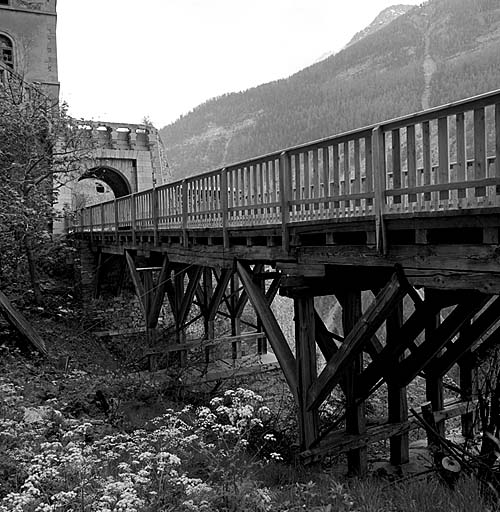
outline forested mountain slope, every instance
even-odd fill
[[[300,143],[334,134],[491,90],[500,88],[500,2],[496,0],[431,0],[421,6],[413,8],[378,30],[367,35],[336,54],[297,73],[293,76],[244,91],[209,100],[161,131],[167,149],[170,166],[176,179]]]

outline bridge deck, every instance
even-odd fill
[[[258,261],[298,263],[304,275],[321,275],[321,265],[392,266],[395,262],[418,275],[418,285],[478,287],[470,272],[496,272],[499,267],[497,254],[500,202],[500,90],[490,93],[245,161],[156,188],[85,208],[78,215],[73,230],[86,238],[90,238],[108,252],[136,249],[167,252],[172,262],[211,262],[217,266],[231,266],[234,258]],[[492,293],[500,289],[491,279],[483,279],[480,287]],[[432,269],[448,270],[455,276],[451,281],[432,274]]]

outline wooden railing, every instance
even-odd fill
[[[134,232],[220,228],[224,231],[240,227],[281,225],[284,233],[288,224],[309,221],[373,216],[378,219],[387,214],[445,210],[481,208],[500,205],[500,90],[432,109],[252,159],[156,188],[85,208],[78,213],[74,230],[86,232],[130,230]]]

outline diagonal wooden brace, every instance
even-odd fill
[[[247,265],[245,265],[238,261],[236,264],[238,274],[250,300],[258,315],[262,323],[264,330],[281,367],[293,395],[298,404],[298,385],[296,371],[296,363],[295,358],[270,307],[265,295],[253,280],[251,272]]]
[[[406,289],[402,286],[396,272],[346,337],[338,352],[330,359],[318,378],[309,388],[307,404],[308,409],[318,407],[340,380],[343,374],[349,367],[364,346],[372,337],[391,312],[395,305],[401,301],[407,293]]]

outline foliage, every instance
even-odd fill
[[[0,273],[0,277],[4,286],[14,282],[18,287],[29,274],[36,301],[41,302],[41,294],[37,271],[41,251],[51,240],[50,228],[55,216],[53,205],[58,187],[68,180],[81,164],[82,159],[90,155],[91,142],[86,131],[78,129],[77,123],[68,116],[66,106],[46,96],[36,86],[28,86],[21,80],[13,76],[4,84],[0,84],[0,184]]]
[[[304,510],[323,512],[419,511],[428,512],[447,510],[474,512],[489,510],[475,481],[465,479],[457,483],[453,491],[442,487],[436,477],[420,481],[390,482],[377,480],[343,481],[324,468],[305,468],[280,461],[279,434],[273,427],[280,422],[259,395],[246,389],[229,390],[204,405],[175,407],[171,404],[155,418],[135,428],[125,430],[116,407],[106,415],[91,407],[88,396],[100,388],[109,396],[119,396],[123,400],[162,393],[161,386],[136,376],[105,373],[100,375],[80,370],[62,374],[15,354],[11,357],[4,352],[0,364],[2,375],[0,379],[0,512],[87,511],[265,511],[290,512]]]
[[[241,389],[227,391],[224,396],[213,400],[207,407],[193,408],[188,406],[179,411],[168,410],[141,429],[130,432],[109,432],[102,421],[69,419],[59,410],[55,400],[42,407],[23,407],[20,385],[1,377],[0,386],[2,401],[0,405],[2,470],[7,484],[1,488],[0,511],[97,510],[101,511],[124,510],[131,512],[135,510],[270,510],[271,497],[269,491],[250,478],[262,465],[272,464],[280,456],[270,449],[268,459],[259,459],[261,448],[273,445],[272,435],[264,434],[257,440],[249,441],[254,428],[263,428],[271,413],[263,404],[261,397],[250,391]],[[252,443],[254,448],[251,456],[248,450]]]

